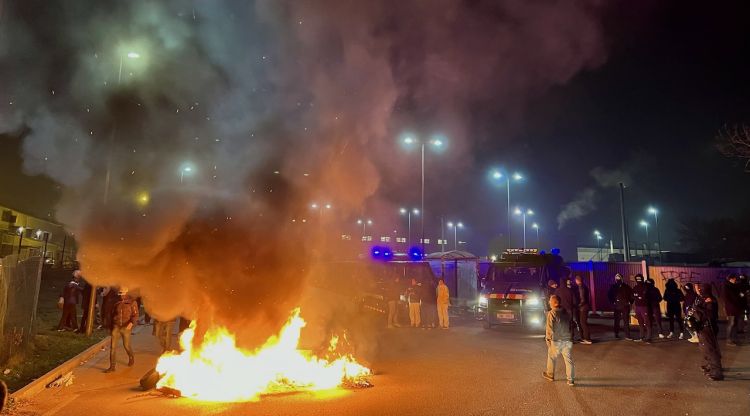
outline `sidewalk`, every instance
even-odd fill
[[[109,346],[95,354],[84,364],[73,370],[74,379],[73,384],[67,387],[47,388],[32,398],[26,399],[21,399],[17,405],[22,415],[42,415],[47,416],[76,414],[75,401],[84,396],[95,395],[102,391],[107,391],[108,400],[115,400],[122,403],[133,399],[134,394],[143,393],[139,385],[140,378],[148,371],[153,368],[160,354],[160,347],[156,338],[151,335],[151,326],[141,326],[139,331],[130,338],[135,356],[135,364],[132,368],[127,366],[128,357],[121,344],[117,345],[117,372],[107,374],[103,371],[109,367]],[[23,408],[33,404],[34,413],[25,413]]]

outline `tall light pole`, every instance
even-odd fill
[[[639,225],[645,228],[646,240],[647,255],[650,257],[650,251],[649,234],[648,230],[649,226],[649,223],[644,220],[641,220]]]
[[[530,209],[526,209],[516,208],[514,212],[517,215],[521,215],[523,220],[523,248],[525,251],[526,247],[526,217],[534,215],[534,212]]]
[[[459,228],[463,228],[463,226],[462,222],[458,222],[454,224],[453,222],[448,222],[447,224],[448,228],[453,228],[454,232],[454,250],[457,250],[458,246],[457,231]]]
[[[492,179],[498,180],[505,179],[506,183],[507,199],[507,227],[506,231],[508,236],[508,248],[512,248],[511,229],[511,207],[510,203],[511,199],[510,194],[510,187],[511,179],[517,182],[522,180],[524,178],[520,173],[516,172],[511,175],[507,173],[503,173],[498,170],[492,171]]]
[[[358,225],[362,225],[363,229],[362,240],[363,242],[366,235],[366,228],[368,225],[372,225],[373,223],[371,219],[364,220],[360,219],[358,219],[357,222]]]
[[[113,147],[117,129],[116,120],[115,121],[110,137],[106,170],[105,177],[105,186],[103,199],[105,205],[108,201],[108,197],[111,177],[111,168]],[[121,82],[121,77],[124,57],[131,59],[136,59],[140,58],[140,54],[133,51],[131,51],[124,54],[120,54],[117,85],[118,87]]]
[[[318,210],[319,212],[319,217],[322,222],[324,210],[330,210],[333,206],[329,203],[323,204],[319,204],[314,202],[309,206],[314,210]]]
[[[532,224],[532,228],[536,230],[537,246],[537,251],[540,247],[540,240],[539,231],[540,227],[539,226],[536,222]]]
[[[408,220],[408,232],[407,245],[411,245],[411,216],[412,214],[417,215],[419,215],[420,211],[419,209],[414,208],[410,210],[405,208],[401,208],[400,210],[400,214],[402,215],[406,215]]]
[[[659,259],[660,264],[664,263],[663,262],[662,253],[662,247],[660,237],[660,233],[658,217],[659,210],[652,206],[648,208],[648,212],[654,216],[655,223],[657,234],[657,239]]]
[[[420,210],[421,214],[421,227],[420,240],[423,254],[425,249],[424,236],[425,208],[424,202],[425,198],[425,145],[429,144],[436,149],[442,148],[445,144],[442,139],[437,138],[433,138],[427,141],[417,139],[415,136],[409,135],[403,138],[403,143],[406,145],[411,145],[418,144],[421,149],[421,206]]]
[[[180,183],[183,183],[184,176],[188,174],[188,176],[193,173],[193,169],[192,165],[188,164],[183,164],[181,168],[180,169]]]

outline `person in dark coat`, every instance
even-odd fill
[[[694,305],[697,298],[694,288],[693,283],[688,282],[683,285],[684,297],[683,307],[683,311],[687,317],[688,310]],[[691,336],[688,341],[692,343],[698,343],[698,338],[696,333],[690,328],[686,328]]]
[[[580,326],[581,343],[588,345],[592,344],[588,322],[588,314],[591,309],[590,292],[589,288],[585,285],[581,276],[576,276],[575,280],[577,288],[578,297],[578,322]]]
[[[648,289],[649,309],[651,316],[651,323],[656,325],[658,332],[658,337],[662,339],[665,338],[662,323],[662,314],[660,305],[663,299],[662,295],[658,288],[655,287],[655,281],[651,278],[647,278],[646,282]]]
[[[649,306],[649,299],[648,294],[649,290],[648,286],[644,283],[644,278],[642,274],[637,274],[635,277],[636,283],[633,289],[635,312],[639,327],[640,339],[635,341],[650,343],[651,341],[651,316]]]
[[[390,282],[386,289],[386,299],[388,303],[388,309],[387,328],[400,327],[398,319],[398,305],[400,301],[400,297],[403,290],[399,276],[395,276],[394,280]]]
[[[743,295],[743,315],[739,321],[738,333],[744,333],[745,325],[745,318],[750,319],[750,283],[746,275],[742,274],[738,278],[738,283],[740,287],[740,290]]]
[[[676,320],[678,325],[679,331],[678,339],[682,340],[684,337],[684,332],[682,314],[682,302],[684,299],[684,295],[680,290],[675,280],[670,278],[665,285],[664,299],[667,304],[666,311],[666,315],[669,320],[669,329],[670,331],[667,338],[672,338],[674,335],[674,321]]]
[[[88,321],[89,313],[89,305],[91,301],[91,297],[93,296],[93,286],[89,283],[84,280],[79,283],[82,287],[82,315],[81,322],[79,328],[77,332],[84,333],[86,330]]]
[[[101,314],[102,326],[110,331],[112,328],[112,314],[115,303],[119,300],[118,291],[116,287],[108,287],[103,290],[103,297]]]
[[[715,327],[718,314],[718,304],[716,298],[713,296],[710,284],[701,283],[696,286],[698,296],[695,303],[690,312],[695,318],[696,325],[695,329],[698,335],[699,341],[699,347],[702,353],[704,363],[701,367],[706,375],[712,380],[717,381],[723,380],[723,371],[721,363],[721,356],[716,335],[718,331]]]
[[[625,340],[631,340],[630,323],[630,314],[631,306],[634,300],[632,288],[624,282],[621,274],[617,273],[615,276],[615,282],[610,288],[608,292],[608,299],[613,306],[614,314],[614,330],[615,338],[619,338],[620,325],[621,320],[625,328]]]
[[[423,305],[422,312],[424,324],[425,328],[434,329],[437,325],[437,288],[436,279],[428,278],[426,282],[422,286],[423,293],[422,298]]]
[[[555,293],[560,299],[560,307],[568,312],[572,319],[574,328],[578,328],[577,317],[578,291],[572,287],[571,279],[566,278],[563,284],[556,289]]]
[[[68,329],[76,332],[78,328],[77,321],[77,314],[76,305],[78,304],[81,291],[80,281],[81,275],[80,269],[72,272],[72,278],[63,288],[61,295],[63,299],[63,306],[62,315],[58,327],[58,331],[64,331]]]
[[[725,311],[727,318],[727,345],[734,346],[739,345],[739,336],[737,332],[739,326],[739,322],[744,312],[744,308],[743,295],[736,275],[729,275],[724,285],[723,295]]]

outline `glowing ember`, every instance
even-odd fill
[[[167,387],[178,390],[182,396],[208,401],[223,402],[256,401],[261,395],[294,391],[311,391],[335,388],[347,382],[353,382],[371,374],[370,370],[356,362],[351,355],[340,355],[332,360],[315,357],[308,351],[297,349],[301,330],[307,324],[300,316],[300,309],[295,309],[288,321],[277,336],[270,337],[263,346],[252,352],[236,347],[235,338],[224,327],[207,331],[202,345],[193,348],[194,325],[184,331],[180,339],[181,353],[167,353],[158,360],[156,371],[163,375],[156,387]],[[338,338],[332,337],[328,352],[334,356]]]

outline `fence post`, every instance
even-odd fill
[[[646,278],[650,277],[649,276],[648,271],[648,266],[646,260],[642,260],[641,263],[641,267],[643,276]]]
[[[594,263],[592,262],[590,263],[589,278],[589,289],[591,302],[592,312],[597,312],[596,299],[596,288],[594,274]]]

